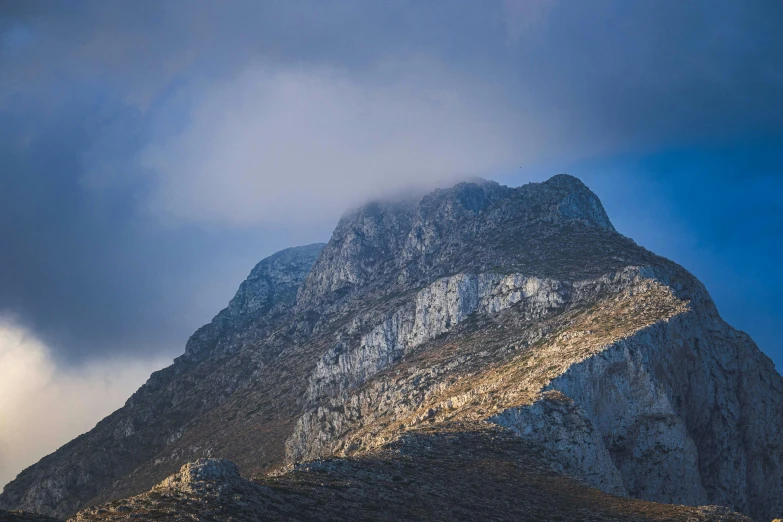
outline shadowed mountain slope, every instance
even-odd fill
[[[150,520],[185,521],[197,516],[203,521],[314,520],[471,520],[483,519],[517,521],[576,520],[641,522],[664,521],[702,521],[749,522],[748,518],[718,507],[697,508],[653,503],[608,495],[552,470],[538,448],[504,430],[485,426],[453,425],[440,427],[437,431],[415,431],[380,449],[352,458],[322,460],[300,466],[285,474],[261,478],[254,482],[241,478],[232,463],[222,460],[203,460],[187,465],[145,494],[82,511],[72,522],[116,521],[141,518]]]

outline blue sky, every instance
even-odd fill
[[[583,179],[601,198],[616,228],[642,245],[687,267],[705,283],[727,321],[751,334],[765,352],[783,368],[783,348],[776,331],[783,318],[780,271],[783,194],[783,35],[779,28],[783,5],[778,1],[570,0],[444,0],[440,1],[288,0],[215,2],[182,0],[124,2],[75,0],[67,3],[3,2],[0,13],[0,367],[28,369],[22,381],[33,385],[0,412],[0,419],[42,418],[59,408],[71,411],[68,429],[52,430],[50,439],[33,441],[32,431],[7,438],[0,425],[0,482],[110,412],[155,369],[182,352],[186,338],[224,305],[257,260],[283,247],[326,240],[342,211],[373,198],[448,184],[479,175],[517,186],[565,171]],[[72,408],[86,395],[112,398],[77,415]]]

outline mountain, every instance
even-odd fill
[[[343,216],[328,244],[288,249],[259,262],[226,308],[192,336],[175,364],[155,374],[124,406],[86,433],[21,473],[0,495],[0,509],[20,509],[61,517],[77,514],[76,520],[110,520],[129,514],[187,520],[188,510],[234,510],[221,518],[382,518],[398,512],[411,518],[470,519],[472,510],[500,519],[535,519],[540,513],[585,520],[742,520],[721,508],[683,508],[663,504],[724,506],[764,522],[783,513],[783,379],[749,337],[723,322],[703,285],[681,267],[642,248],[615,230],[597,197],[575,177],[562,175],[513,189],[488,181],[465,182],[414,201],[374,202]]]

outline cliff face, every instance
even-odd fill
[[[0,506],[64,516],[87,505],[144,492],[189,461],[206,456],[234,460],[245,475],[264,477],[271,471],[297,473],[297,463],[328,457],[367,459],[414,433],[460,432],[459,425],[496,429],[534,449],[553,474],[577,480],[611,494],[668,503],[724,505],[765,521],[783,512],[783,380],[749,338],[723,322],[703,286],[680,267],[641,248],[615,231],[596,196],[574,177],[559,175],[544,183],[508,188],[489,182],[464,183],[414,201],[370,204],[343,217],[328,244],[286,250],[259,263],[226,309],[189,339],[184,356],[156,374],[124,406],[87,433],[23,472],[0,496]]]

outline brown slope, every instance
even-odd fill
[[[724,521],[749,522],[747,518],[722,508],[673,506],[611,496],[552,470],[542,450],[499,428],[480,424],[450,424],[435,431],[421,430],[406,435],[392,443],[357,457],[314,462],[286,473],[252,482],[242,479],[228,461],[201,461],[191,464],[147,493],[80,512],[71,522],[117,521],[133,519],[168,521],[202,520],[208,521],[309,520],[464,520],[553,521],[557,520],[650,522],[655,521]]]
[[[27,512],[15,511],[6,511],[0,510],[0,522],[58,522],[58,519]]]

